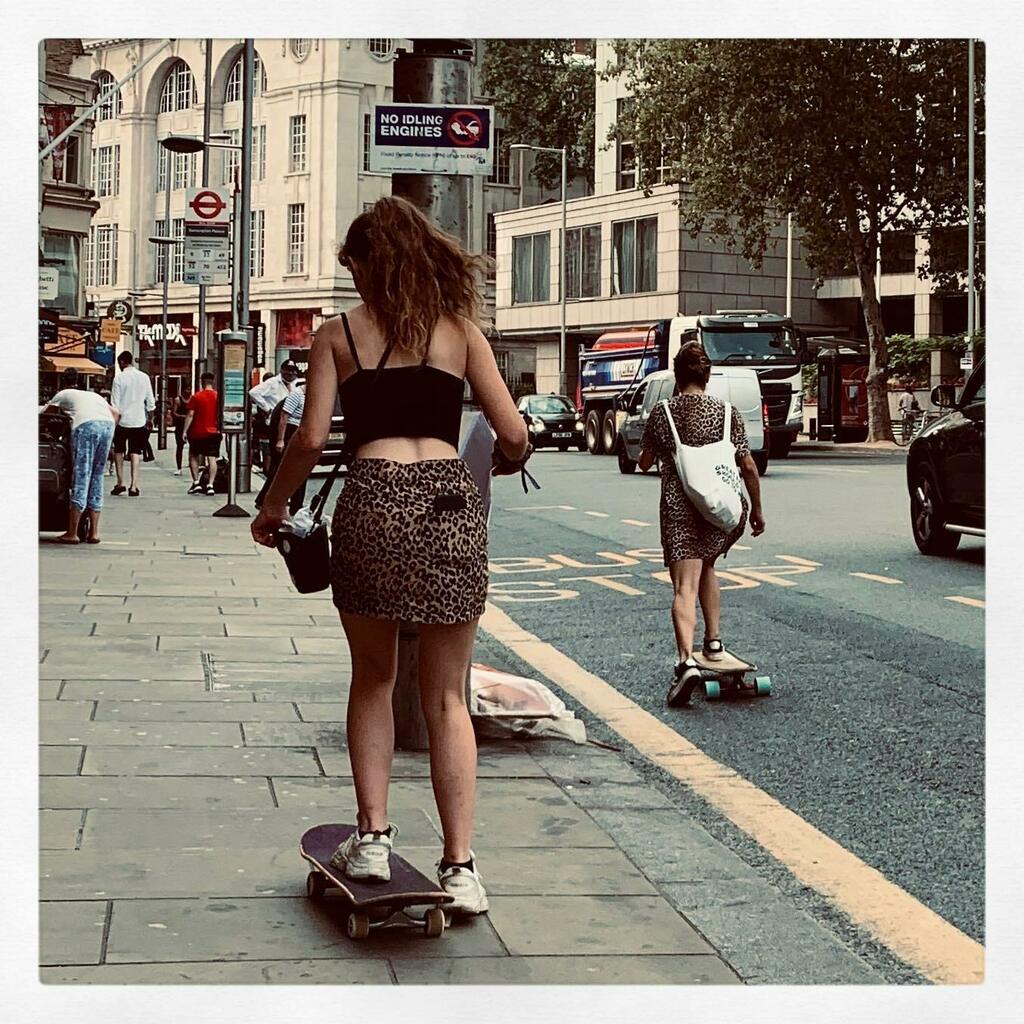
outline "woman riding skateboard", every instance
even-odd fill
[[[331,583],[353,660],[346,733],[357,799],[357,829],[331,860],[351,878],[390,879],[389,855],[398,830],[388,821],[387,800],[394,739],[391,697],[396,677],[399,622],[419,623],[419,687],[430,743],[431,778],[445,841],[437,872],[440,886],[455,899],[449,908],[466,913],[486,912],[489,903],[470,847],[475,803],[476,744],[465,696],[465,683],[479,617],[484,610],[487,588],[487,526],[480,492],[457,452],[465,379],[497,435],[497,473],[516,473],[529,453],[528,434],[480,328],[477,275],[482,259],[465,251],[403,199],[386,196],[352,222],[339,256],[364,302],[321,326],[310,352],[304,413],[251,530],[256,541],[269,546],[286,515],[288,498],[316,464],[329,434],[335,398],[339,394],[353,458],[333,517]]]
[[[721,659],[725,650],[720,635],[720,587],[713,565],[743,534],[749,512],[752,535],[759,536],[765,529],[757,468],[751,455],[742,418],[734,413],[731,418],[730,439],[736,450],[736,462],[751,500],[742,497],[743,514],[737,527],[728,534],[704,518],[685,493],[673,460],[675,443],[663,404],[653,408],[645,427],[638,466],[645,472],[659,459],[661,479],[660,523],[664,562],[670,572],[674,593],[671,613],[678,653],[673,685],[668,694],[669,703],[701,679],[700,669],[692,655],[698,597],[706,626],[702,649],[704,657],[712,661]],[[682,444],[696,447],[721,441],[725,430],[725,402],[704,392],[711,373],[711,361],[698,341],[683,344],[673,361],[677,392],[667,403]]]

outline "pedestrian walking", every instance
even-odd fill
[[[170,409],[167,426],[173,428],[175,439],[175,453],[176,469],[174,475],[181,476],[183,472],[182,463],[186,443],[185,426],[188,410],[188,401],[191,396],[191,386],[187,383],[183,383]]]
[[[920,406],[915,395],[911,384],[907,382],[897,404],[901,417],[902,440],[905,445],[912,435],[915,421],[920,411]]]
[[[749,516],[753,536],[759,536],[765,528],[757,469],[750,452],[742,417],[732,411],[727,433],[736,451],[736,463],[750,498],[742,497],[743,514],[738,525],[728,534],[705,518],[686,494],[673,459],[675,443],[664,405],[660,404],[653,409],[645,426],[638,465],[645,472],[659,459],[661,482],[660,523],[664,559],[674,588],[672,616],[678,655],[671,694],[682,690],[701,675],[693,656],[697,598],[704,617],[703,655],[710,660],[721,660],[725,650],[720,633],[720,586],[713,564],[742,536]],[[712,370],[710,360],[699,341],[683,344],[673,361],[677,392],[667,405],[682,445],[697,447],[721,441],[726,434],[725,402],[704,392]]]
[[[280,465],[286,446],[300,425],[305,403],[305,386],[299,385],[283,399],[279,413],[276,418],[276,429],[271,446],[271,457],[269,469],[265,482],[255,500],[255,507],[261,508],[266,494]],[[304,478],[289,499],[289,510],[293,516],[305,503],[306,482]]]
[[[63,370],[60,389],[40,412],[62,410],[70,415],[72,422],[71,443],[72,469],[67,532],[56,539],[63,544],[79,544],[78,530],[81,517],[88,510],[89,522],[88,544],[100,544],[99,528],[100,516],[103,504],[104,469],[113,440],[116,421],[116,412],[102,395],[79,388],[79,376],[75,367]]]
[[[278,374],[265,374],[261,383],[250,389],[248,394],[256,410],[256,421],[260,423],[260,439],[264,442],[266,449],[266,458],[264,462],[264,471],[269,472],[273,454],[276,421],[272,422],[271,418],[283,399],[298,386],[298,366],[292,359],[283,361]]]
[[[259,460],[259,466],[265,475],[269,473],[270,461],[271,442],[269,426],[270,416],[261,406],[253,402],[251,419],[252,427],[253,444]],[[272,372],[268,371],[262,375],[261,383],[265,384],[276,376]]]
[[[209,371],[201,375],[201,390],[192,395],[186,404],[186,415],[184,430],[189,446],[189,465],[192,483],[187,493],[213,495],[222,438],[219,427],[219,394],[214,388],[215,375]],[[207,476],[205,486],[201,480],[202,464],[205,460]]]
[[[451,910],[468,913],[486,912],[489,903],[471,847],[475,798],[476,745],[464,690],[478,619],[484,610],[487,588],[487,527],[481,495],[457,449],[466,378],[497,436],[499,472],[518,472],[529,452],[527,430],[498,371],[492,350],[480,330],[477,280],[482,261],[432,225],[413,205],[397,197],[384,197],[352,222],[338,259],[349,271],[364,303],[321,326],[311,347],[304,414],[251,529],[257,542],[272,547],[290,495],[318,461],[329,434],[336,396],[340,396],[353,458],[334,513],[331,532],[331,585],[353,660],[346,735],[356,790],[357,830],[334,854],[333,862],[352,878],[389,879],[389,855],[398,830],[386,817],[394,737],[391,696],[396,677],[399,622],[419,623],[419,687],[429,736],[432,781],[445,843],[437,871],[440,886],[454,897]]]
[[[110,493],[115,496],[125,493],[123,466],[125,455],[130,459],[130,478],[127,490],[129,497],[139,496],[139,469],[148,441],[151,425],[151,418],[156,406],[150,378],[135,367],[132,353],[124,351],[116,358],[121,372],[116,376],[111,388],[111,405],[119,411],[120,418],[115,429],[114,440],[114,454],[117,483]]]

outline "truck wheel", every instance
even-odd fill
[[[601,426],[600,415],[597,410],[591,410],[587,415],[585,423],[585,436],[586,448],[589,453],[595,455],[600,453],[600,438]]]
[[[611,454],[614,452],[616,439],[618,432],[615,412],[612,409],[605,412],[602,424],[602,451],[607,454]]]
[[[637,465],[636,461],[629,458],[624,444],[620,439],[616,447],[616,451],[619,471],[623,474],[631,474],[635,472]]]
[[[759,452],[755,452],[752,456],[759,474],[762,478],[766,474],[768,466],[768,451],[764,450]]]

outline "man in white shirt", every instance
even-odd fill
[[[138,496],[140,492],[138,485],[139,468],[151,428],[151,417],[156,405],[150,378],[133,366],[133,355],[125,350],[118,357],[117,361],[121,371],[113,381],[110,403],[120,414],[120,419],[115,429],[114,454],[117,483],[110,493],[114,496],[124,494],[123,467],[124,456],[128,453],[130,460],[130,485],[128,489],[128,496]]]
[[[274,438],[272,440],[271,465],[264,484],[255,501],[257,509],[262,506],[263,499],[273,480],[280,465],[287,444],[300,425],[304,409],[305,390],[303,385],[298,385],[283,401]],[[302,481],[289,500],[290,511],[293,516],[305,503],[306,482]]]
[[[911,386],[907,384],[898,402],[898,409],[901,415],[901,426],[904,443],[908,440],[913,431],[914,421],[920,408]]]
[[[256,415],[253,422],[253,433],[254,439],[262,455],[262,469],[266,475],[270,472],[274,442],[270,429],[270,419],[275,409],[283,399],[295,389],[298,373],[297,363],[287,359],[281,366],[279,375],[266,375],[261,383],[249,390],[249,397],[256,409]]]

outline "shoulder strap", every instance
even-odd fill
[[[669,404],[669,400],[665,399],[659,403],[663,408],[676,448],[681,447],[681,443]]]
[[[341,316],[345,332],[349,347],[358,370],[363,369],[356,349],[346,313],[342,311]]]
[[[729,402],[724,402],[724,417],[723,440],[729,440],[731,436],[731,421],[732,407]]]

